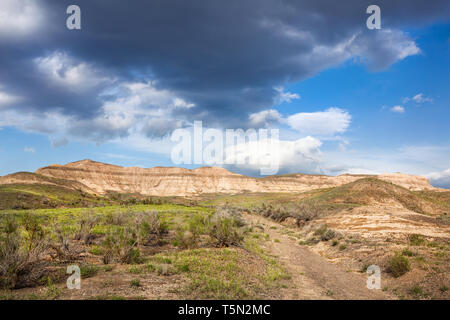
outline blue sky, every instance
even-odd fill
[[[0,58],[0,175],[21,171],[33,171],[42,166],[87,159],[127,166],[172,166],[170,133],[177,128],[189,128],[194,120],[201,120],[208,128],[280,128],[280,138],[295,149],[283,154],[280,173],[295,172],[332,174],[402,172],[428,176],[435,185],[450,188],[450,89],[450,14],[448,1],[436,1],[431,5],[420,1],[404,10],[386,1],[381,1],[382,30],[365,29],[365,2],[346,3],[334,8],[333,2],[322,1],[316,6],[305,1],[282,4],[273,1],[245,2],[236,7],[213,1],[207,6],[194,0],[187,16],[176,14],[186,9],[180,1],[170,1],[166,4],[150,1],[147,8],[124,8],[120,1],[112,1],[104,16],[114,16],[119,23],[112,25],[95,15],[104,8],[88,1],[79,1],[85,25],[78,31],[66,31],[64,9],[69,2],[4,0],[0,8],[10,19],[0,23],[0,45],[5,49]],[[247,167],[234,166],[229,169],[244,173],[253,174]],[[309,18],[308,12],[321,16],[322,25]],[[25,13],[21,7],[28,4],[31,9]],[[151,10],[155,16],[140,15]],[[260,12],[251,9],[258,4]],[[231,17],[239,23],[230,24]]]

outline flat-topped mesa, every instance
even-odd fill
[[[230,193],[255,192],[301,192],[321,188],[336,187],[366,177],[376,177],[382,180],[394,183],[411,190],[434,190],[426,178],[398,173],[392,174],[385,174],[377,176],[371,175],[352,175],[348,174],[336,176],[297,174],[273,176],[262,178],[254,178],[234,173],[220,167],[203,167],[195,169],[189,169],[174,167],[155,167],[151,168],[129,167],[124,167],[87,160],[83,160],[62,165],[53,165],[39,169],[35,172],[44,176],[77,181],[97,193],[103,194],[108,192],[131,193],[139,193],[143,195],[164,196],[191,196],[206,193]]]

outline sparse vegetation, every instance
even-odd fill
[[[388,266],[388,271],[391,272],[394,277],[399,277],[406,273],[406,272],[410,271],[410,266],[409,262],[407,258],[398,254],[395,255],[389,259]]]
[[[133,279],[132,281],[131,279],[130,285],[131,287],[136,288],[140,287],[141,286],[140,281],[139,279]]]
[[[425,240],[423,236],[418,234],[411,234],[408,239],[411,246],[420,246],[425,244]]]
[[[314,246],[321,241],[328,242],[328,246],[320,245],[313,249],[328,250],[327,255],[344,259],[355,258],[355,252],[362,253],[359,263],[361,273],[366,271],[369,261],[379,265],[387,264],[386,268],[396,278],[388,277],[389,293],[397,287],[399,298],[447,298],[448,289],[439,275],[448,270],[448,244],[436,238],[417,234],[409,236],[407,241],[388,238],[385,246],[355,233],[351,235],[331,229],[330,215],[336,212],[361,214],[367,199],[371,197],[376,200],[392,199],[417,212],[425,212],[423,204],[430,196],[404,190],[377,180],[365,179],[345,186],[318,190],[299,195],[276,194],[210,195],[208,200],[187,200],[114,194],[103,197],[87,197],[86,203],[91,201],[92,208],[77,208],[75,202],[62,208],[47,208],[61,205],[61,198],[51,198],[43,207],[48,209],[0,211],[0,286],[6,290],[0,298],[52,299],[67,298],[69,294],[65,288],[65,267],[69,264],[80,265],[82,279],[92,277],[87,283],[102,290],[94,299],[129,299],[129,294],[147,290],[129,290],[145,286],[148,277],[164,284],[168,288],[165,293],[167,298],[218,299],[257,299],[263,297],[275,297],[292,286],[289,274],[274,256],[262,249],[264,243],[272,247],[274,241],[278,249],[288,241],[294,244]],[[264,216],[283,223],[273,227],[259,222],[245,224],[240,211]],[[400,278],[412,268],[434,277],[416,279],[417,285],[405,284],[408,277]],[[400,251],[389,259],[391,254],[392,247]],[[37,287],[22,294],[23,287]],[[128,291],[116,291],[118,286],[125,287]],[[387,196],[383,188],[394,193]],[[321,295],[334,294],[321,290]],[[374,255],[375,250],[382,254]]]
[[[7,218],[4,222],[2,228],[3,232],[0,236],[0,286],[7,289],[18,288],[33,285],[44,276],[46,264],[43,259],[43,254],[47,247],[47,243],[45,237],[45,232],[37,219],[30,214],[24,215],[22,229],[12,218]]]

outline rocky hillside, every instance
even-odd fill
[[[364,175],[341,175],[336,177],[321,175],[311,175],[299,174],[272,176],[263,178],[254,178],[234,173],[222,168],[214,167],[204,167],[190,170],[176,167],[156,167],[152,168],[124,167],[96,162],[89,160],[83,160],[62,165],[52,165],[37,170],[35,175],[29,175],[29,180],[25,174],[4,176],[0,178],[0,184],[23,183],[46,183],[51,184],[63,181],[71,181],[65,186],[91,193],[104,194],[108,192],[131,193],[139,193],[143,195],[162,196],[192,196],[205,193],[279,192],[301,192],[321,188],[329,188],[343,185],[365,177],[376,177]],[[397,173],[376,176],[378,179],[394,183],[410,190],[434,190],[426,178]]]

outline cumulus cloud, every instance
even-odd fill
[[[405,108],[404,107],[400,105],[395,105],[397,106],[393,106],[390,110],[391,112],[398,113],[403,113],[405,112]]]
[[[315,138],[308,136],[307,137],[292,141],[267,139],[256,141],[247,142],[229,147],[225,151],[227,157],[227,161],[232,164],[227,166],[230,169],[250,175],[261,175],[261,169],[272,167],[276,167],[277,171],[270,174],[277,174],[297,172],[316,173],[320,171],[320,165],[322,158],[322,154],[320,150],[322,142]],[[239,163],[239,157],[246,159],[245,163]],[[250,161],[253,157],[256,161]]]
[[[366,62],[371,69],[378,70],[384,70],[397,61],[404,59],[409,56],[415,55],[421,52],[420,50],[414,41],[405,33],[399,30],[383,29],[376,33],[374,37],[360,36],[356,37],[349,45],[351,52],[362,60]]]
[[[314,135],[329,136],[345,132],[349,126],[351,121],[351,115],[345,110],[338,108],[330,108],[324,111],[307,113],[299,113],[292,115],[287,118],[287,122],[291,128],[299,132]]]
[[[138,133],[153,119],[164,119],[173,124],[182,121],[202,120],[210,126],[225,127],[247,127],[250,115],[274,108],[274,104],[301,98],[297,93],[284,92],[282,88],[290,82],[300,81],[349,60],[356,60],[374,70],[383,70],[398,61],[420,52],[416,42],[403,30],[411,24],[447,19],[450,9],[449,1],[417,1],[413,4],[388,1],[383,4],[383,30],[370,32],[361,20],[370,1],[352,0],[344,4],[329,0],[317,1],[294,1],[248,0],[235,5],[221,1],[190,1],[188,6],[184,0],[162,1],[141,1],[132,5],[120,0],[109,0],[107,6],[98,1],[83,1],[80,5],[90,25],[80,34],[65,30],[65,11],[71,1],[5,0],[0,3],[0,10],[5,16],[0,18],[0,45],[2,49],[0,64],[0,82],[8,88],[8,95],[21,98],[1,105],[3,119],[10,119],[6,125],[25,124],[41,131],[58,131],[51,126],[47,129],[31,118],[62,118],[70,129],[67,136],[81,136],[97,142]],[[149,130],[143,136],[153,136],[166,130]],[[347,125],[340,114],[343,122],[330,132],[338,132]],[[48,27],[44,21],[49,21],[62,27]],[[12,119],[13,112],[21,119]]]
[[[44,25],[45,15],[44,11],[40,5],[39,1],[31,0],[2,0],[0,3],[0,38],[5,38],[12,41],[18,37],[28,36],[34,33],[38,33],[40,28]]]
[[[3,106],[7,106],[19,100],[19,98],[15,96],[9,94],[5,92],[1,91],[1,86],[0,89],[0,108]]]
[[[79,117],[75,115],[68,114],[60,110],[39,111],[22,114],[18,110],[12,109],[0,110],[0,126],[14,126],[26,131],[42,133],[49,135],[52,146],[57,147],[68,143],[68,138],[91,141],[98,143],[102,143],[119,138],[125,138],[130,135],[141,134],[150,138],[160,138],[165,136],[171,131],[184,125],[185,120],[177,120],[173,118],[178,111],[194,108],[194,105],[178,97],[169,91],[157,89],[152,83],[144,82],[118,83],[114,93],[104,92],[100,94],[98,98],[106,97],[100,110],[93,116],[88,118]]]
[[[450,189],[450,169],[449,169],[439,172],[435,172],[427,174],[426,176],[430,181],[431,184],[437,187],[445,188]]]
[[[264,110],[257,113],[250,114],[249,117],[249,123],[251,127],[256,128],[265,127],[276,124],[282,121],[282,116],[277,110],[271,109],[269,110]]]
[[[78,61],[64,52],[56,51],[49,55],[41,57],[35,58],[34,62],[38,70],[42,73],[47,84],[53,84],[75,92],[90,90],[96,88],[103,83],[111,84],[113,80],[105,75],[94,66],[82,61]]]

